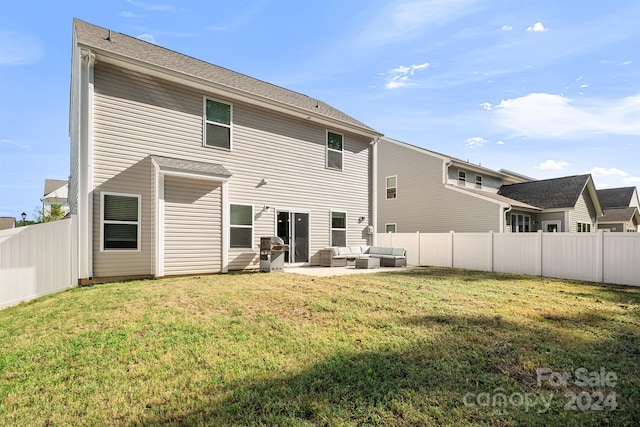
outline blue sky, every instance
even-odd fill
[[[68,127],[71,31],[74,17],[318,98],[383,132],[386,136],[496,169],[505,168],[540,179],[592,172],[597,188],[640,185],[640,2],[634,0],[598,1],[430,0],[283,0],[187,1],[167,0],[59,1],[53,2],[0,0],[0,216],[16,216],[25,211],[31,219],[42,195],[45,178],[66,179],[69,174],[69,148]]]

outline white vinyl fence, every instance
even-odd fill
[[[77,285],[78,280],[77,259],[77,215],[70,218],[58,221],[0,231],[0,309],[4,308],[48,294],[61,291]]]
[[[640,233],[616,233],[599,231],[592,233],[454,233],[398,233],[378,234],[378,246],[404,247],[407,251],[407,263],[411,265],[438,266],[496,272],[515,273],[596,282],[640,286]]]

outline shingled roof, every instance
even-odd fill
[[[213,86],[226,88],[236,93],[242,93],[253,98],[258,97],[294,110],[303,111],[310,116],[321,117],[346,124],[371,134],[381,135],[381,133],[354,118],[323,102],[305,95],[245,75],[156,45],[136,38],[88,23],[74,18],[74,28],[77,45],[93,50],[98,56],[105,55],[129,61],[133,60],[137,63],[150,68],[159,68],[190,78],[195,78]]]
[[[68,182],[63,180],[49,179],[45,179],[44,194],[42,195],[46,196],[51,193],[59,189],[68,184]]]
[[[603,208],[604,209],[625,207],[629,207],[633,194],[637,187],[622,187],[620,188],[614,188],[601,190],[597,190],[598,197]]]
[[[598,219],[598,223],[624,222],[631,221],[635,215],[639,215],[636,207],[625,207],[621,208],[603,209],[604,216]]]
[[[544,209],[550,209],[571,208],[575,206],[579,197],[582,193],[592,176],[587,174],[550,179],[534,181],[508,185],[503,185],[497,194],[513,199]]]

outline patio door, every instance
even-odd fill
[[[309,262],[309,213],[285,211],[277,211],[277,236],[283,239],[285,243],[289,245],[289,251],[285,253],[285,262],[290,263],[305,263]]]

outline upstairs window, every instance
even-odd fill
[[[205,118],[204,141],[205,146],[227,149],[231,149],[232,113],[232,105],[209,99],[205,99]]]
[[[389,199],[396,199],[397,197],[397,176],[391,176],[386,178],[386,198]]]
[[[397,229],[397,224],[393,223],[389,223],[391,224],[385,224],[385,232],[388,233],[396,233]]]
[[[327,134],[326,159],[326,167],[331,169],[342,170],[343,168],[343,135],[335,133],[328,131]]]
[[[466,184],[466,172],[462,170],[459,170],[458,173],[458,185],[463,186],[467,185]]]
[[[475,188],[478,189],[482,189],[482,176],[480,175],[476,175],[475,178]]]
[[[120,194],[112,193],[102,193],[102,250],[140,250],[140,200],[141,196],[137,195]]]
[[[343,247],[347,246],[347,237],[346,235],[347,231],[346,212],[331,211],[331,246],[338,246]]]

